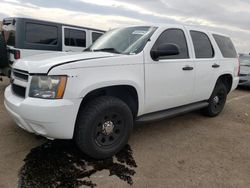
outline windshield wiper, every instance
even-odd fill
[[[104,52],[110,52],[111,53],[122,54],[119,52],[114,48],[104,48],[102,49],[97,49],[92,51],[97,52],[101,52],[99,51]]]

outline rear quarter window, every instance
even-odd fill
[[[233,44],[230,38],[228,37],[223,36],[215,34],[213,34],[213,36],[222,54],[224,58],[235,58],[237,57],[237,53]]]
[[[43,24],[27,23],[26,26],[26,34],[25,39],[26,37],[26,42],[33,44],[54,45],[57,45],[58,41],[58,28],[54,26],[44,25]]]
[[[16,21],[12,19],[10,20],[3,20],[3,35],[5,39],[7,45],[11,46],[15,46],[16,38]],[[0,26],[1,27],[1,24]],[[1,28],[0,29],[1,31]]]

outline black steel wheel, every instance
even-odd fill
[[[204,109],[203,110],[204,114],[211,117],[214,117],[218,115],[223,111],[227,98],[228,91],[227,90],[226,86],[222,82],[218,82],[216,86],[209,100],[208,99],[209,105]]]
[[[95,132],[94,130],[95,143],[96,142],[98,146],[103,147],[108,147],[114,145],[118,142],[119,142],[121,138],[121,135],[124,131],[125,127],[125,121],[121,115],[115,112],[110,112],[106,114],[105,114],[97,120]]]
[[[132,130],[133,126],[133,118],[132,113],[128,106],[124,102],[119,99],[112,97],[105,97],[107,96],[97,98],[90,102],[84,107],[84,106],[80,109],[77,120],[76,125],[74,138],[78,146],[83,152],[91,157],[98,159],[102,159],[107,158],[112,156],[118,152],[127,144],[129,136]]]

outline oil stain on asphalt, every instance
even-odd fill
[[[21,169],[19,173],[19,188],[43,187],[62,188],[66,187],[68,188],[72,188],[84,186],[89,187],[96,187],[97,185],[93,182],[90,179],[92,175],[99,171],[105,170],[109,171],[110,176],[115,176],[131,185],[134,183],[132,178],[135,174],[136,163],[132,155],[132,151],[129,145],[128,145],[120,152],[112,158],[107,159],[103,160],[95,160],[88,157],[82,154],[76,147],[73,142],[67,141],[48,141],[48,142],[36,148],[32,149],[25,159],[25,164]]]

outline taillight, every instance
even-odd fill
[[[238,76],[240,76],[240,60],[238,56]]]
[[[17,60],[21,58],[21,55],[19,50],[15,50],[14,54],[14,58]]]

